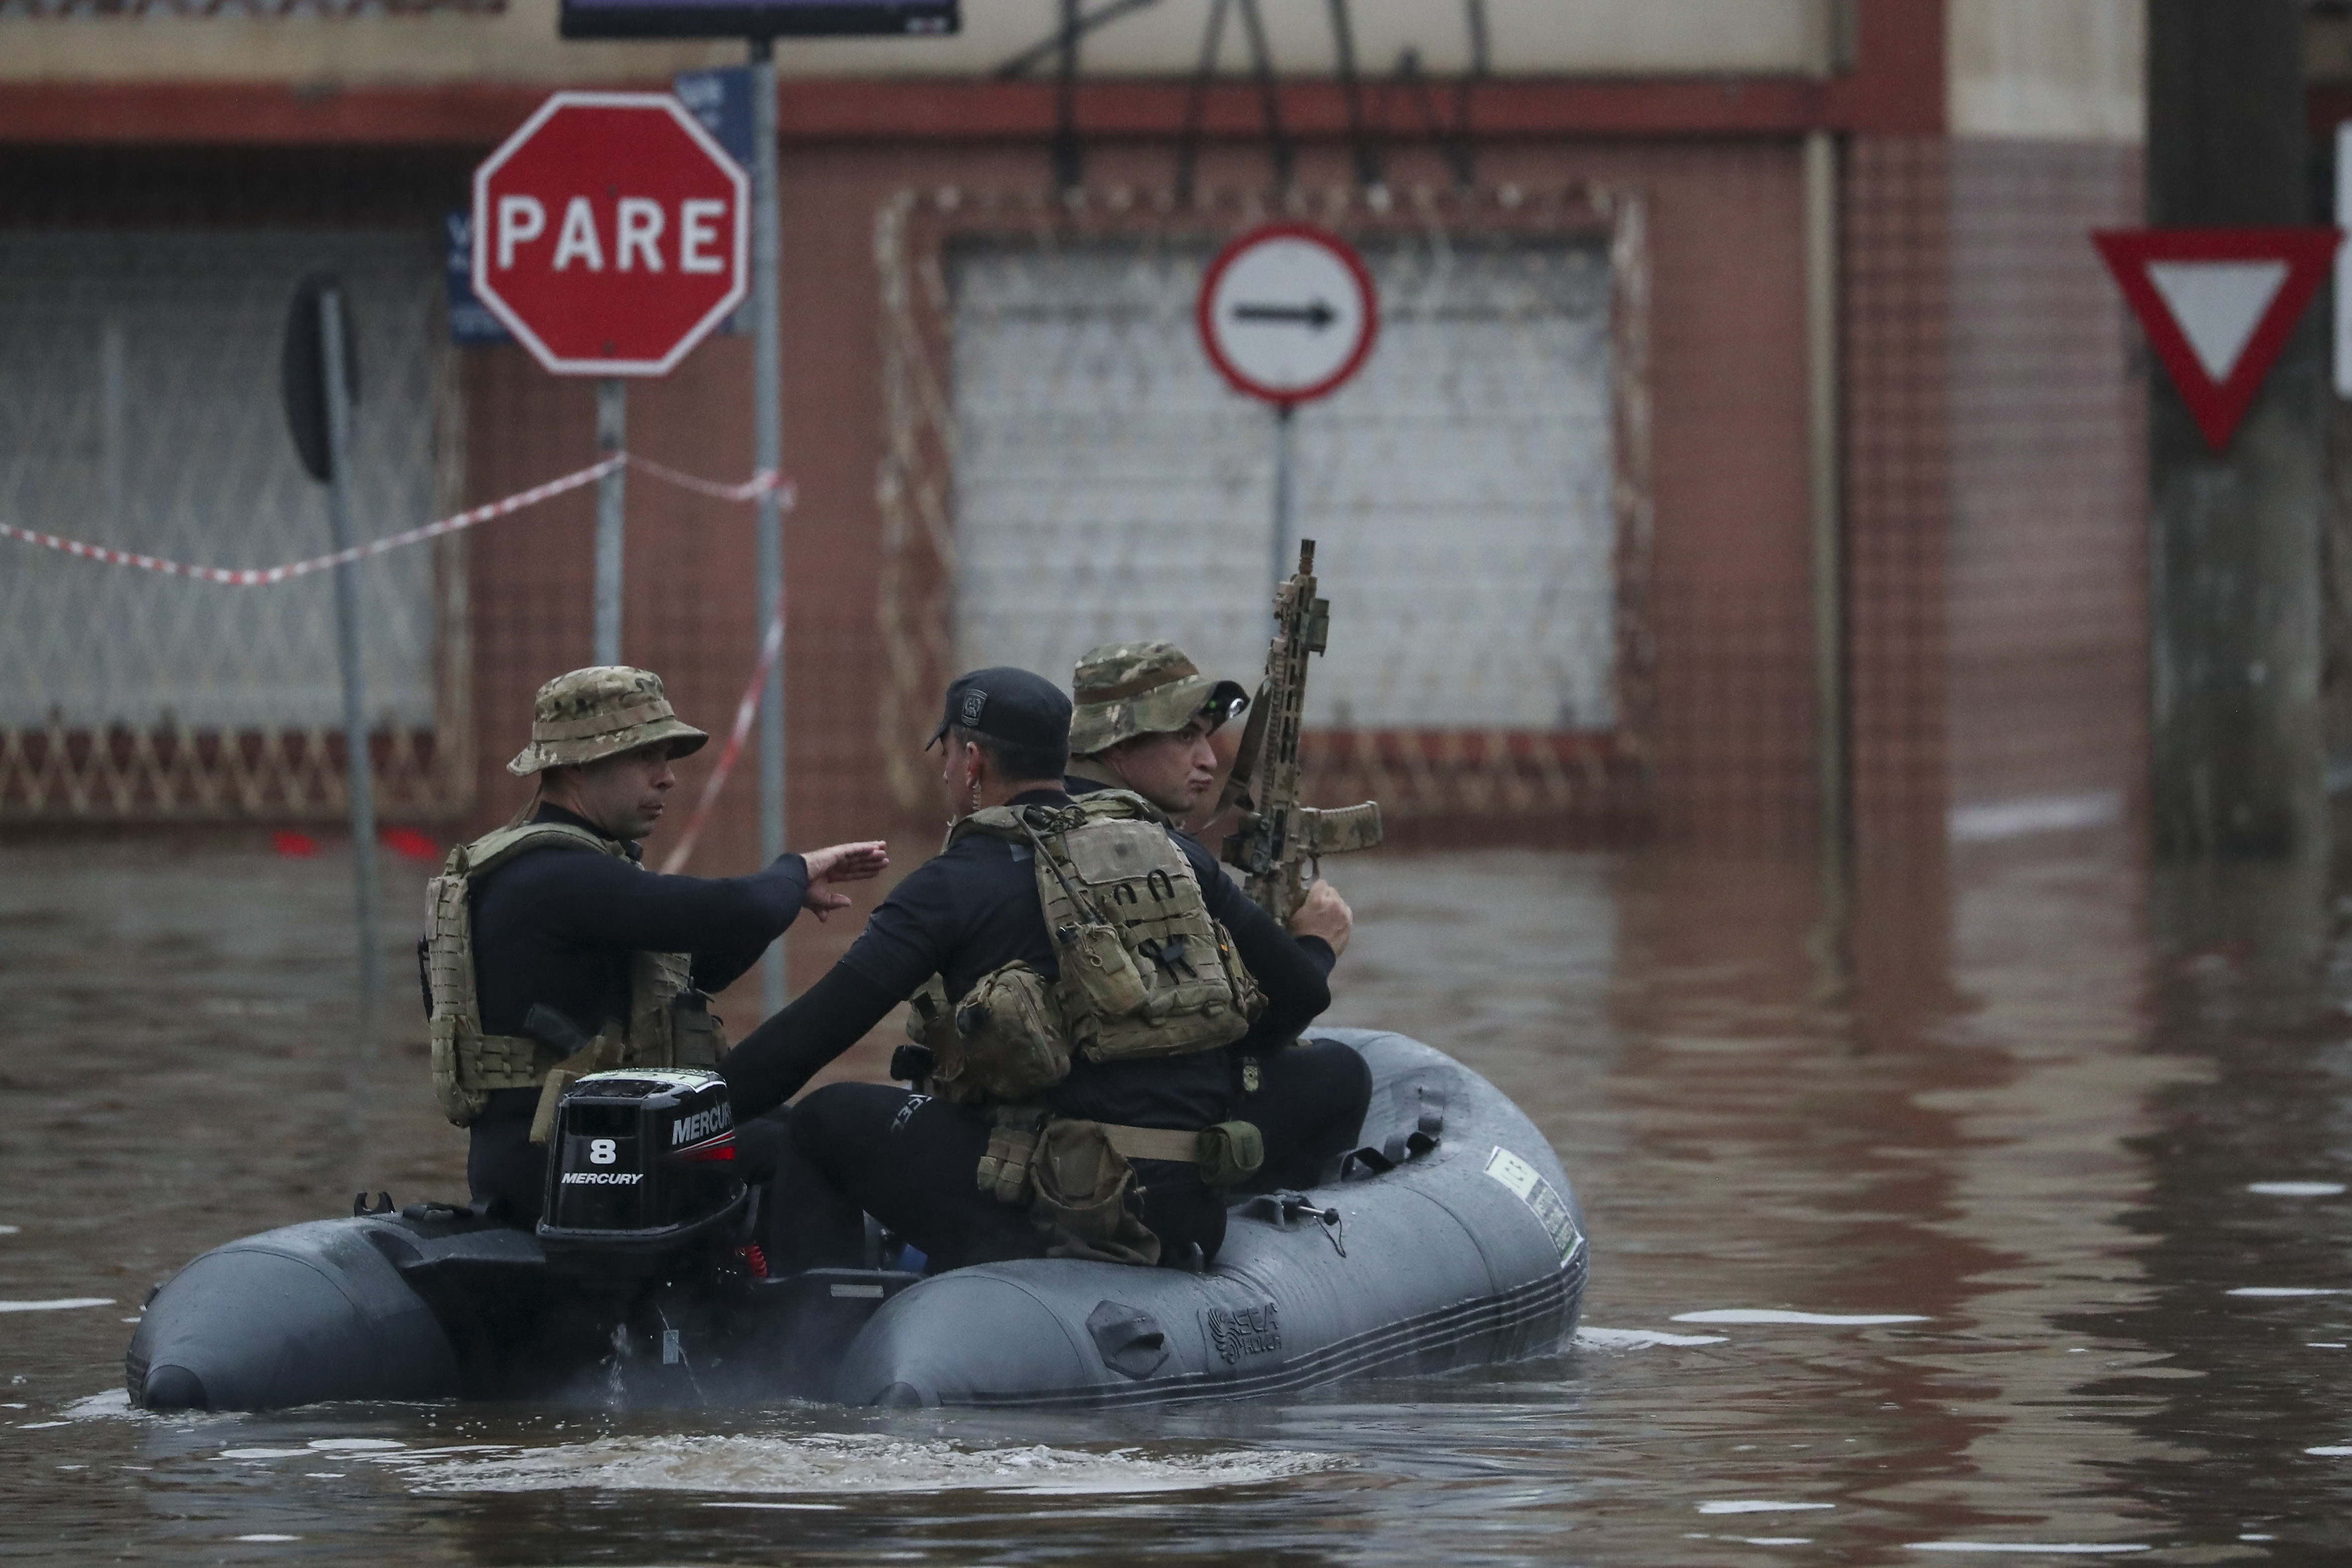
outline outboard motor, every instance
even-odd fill
[[[625,1069],[584,1075],[563,1092],[551,1133],[545,1202],[537,1231],[550,1269],[568,1277],[558,1331],[610,1347],[589,1381],[604,1399],[704,1404],[723,1389],[731,1399],[782,1394],[824,1397],[841,1354],[873,1311],[917,1277],[898,1271],[819,1268],[773,1279],[755,1237],[759,1210],[738,1163],[729,1087],[717,1073],[693,1069]]]
[[[537,1233],[551,1264],[614,1276],[667,1273],[688,1254],[730,1249],[746,1238],[750,1195],[736,1162],[732,1109],[726,1082],[716,1073],[696,1069],[624,1069],[586,1075],[565,1090],[551,1134],[545,1199]]]

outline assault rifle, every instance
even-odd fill
[[[1223,846],[1223,859],[1244,872],[1244,891],[1280,923],[1286,925],[1306,897],[1323,855],[1374,847],[1382,838],[1377,802],[1320,811],[1299,805],[1299,752],[1308,657],[1325,651],[1330,606],[1316,595],[1313,540],[1301,541],[1298,571],[1276,589],[1275,609],[1277,629],[1269,647],[1264,680],[1259,689],[1219,809],[1238,806],[1244,815]]]

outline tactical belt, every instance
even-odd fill
[[[1141,1159],[1197,1163],[1201,1157],[1200,1146],[1202,1134],[1197,1131],[1157,1129],[1104,1123],[1102,1128],[1111,1150],[1129,1159]]]

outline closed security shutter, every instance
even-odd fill
[[[357,329],[362,395],[354,412],[355,525],[362,539],[405,529],[436,515],[453,461],[441,435],[451,428],[438,255],[429,232],[342,230],[0,230],[0,521],[200,565],[266,566],[331,550],[324,491],[299,468],[280,413],[278,353],[292,287],[313,267],[339,271]],[[330,576],[322,574],[265,587],[225,587],[94,563],[8,543],[0,590],[0,816],[301,816],[340,808],[340,762],[330,754],[343,722]],[[453,779],[434,754],[449,719],[445,615],[456,598],[455,555],[407,548],[356,565],[368,697],[389,809],[436,807]]]

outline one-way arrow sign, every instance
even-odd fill
[[[1286,409],[1326,395],[1348,380],[1363,363],[1376,336],[1378,308],[1373,283],[1361,258],[1342,238],[1310,225],[1283,223],[1253,229],[1233,240],[1207,268],[1196,303],[1196,321],[1211,363],[1234,388]]]
[[[1322,331],[1338,320],[1338,314],[1327,300],[1318,298],[1303,306],[1253,303],[1236,304],[1231,312],[1236,321],[1303,324],[1314,331]]]
[[[2343,236],[2332,227],[2275,227],[2268,228],[2117,230],[2092,236],[2210,448],[2225,449],[2278,355],[2325,277]]]

